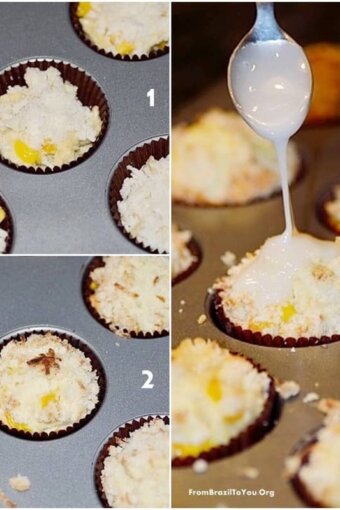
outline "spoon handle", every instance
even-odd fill
[[[275,18],[274,9],[274,2],[256,2],[257,13],[256,20],[253,30],[252,37],[253,41],[263,41],[284,39],[285,35],[277,23]]]

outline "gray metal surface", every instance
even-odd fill
[[[167,134],[169,129],[169,57],[165,56],[145,62],[123,62],[102,56],[85,45],[74,31],[69,19],[68,4],[40,2],[32,3],[11,3],[0,3],[0,69],[20,60],[42,56],[70,61],[85,70],[96,79],[106,94],[110,108],[110,123],[105,139],[97,151],[86,161],[73,169],[54,175],[33,175],[18,172],[0,164],[0,191],[7,201],[13,215],[15,230],[13,252],[22,254],[65,253],[90,254],[103,253],[143,253],[127,240],[116,227],[111,217],[107,200],[108,184],[116,163],[132,147],[147,139]],[[155,107],[149,107],[149,100],[146,95],[150,88],[155,88]]]
[[[107,392],[102,407],[92,420],[80,430],[66,437],[57,440],[40,442],[18,439],[0,431],[0,488],[21,507],[101,507],[94,487],[93,474],[94,465],[101,446],[117,427],[138,416],[168,412],[168,337],[155,340],[125,340],[115,335],[99,324],[88,312],[81,295],[81,281],[84,269],[89,260],[85,257],[9,257],[0,259],[0,284],[1,306],[0,339],[9,333],[31,327],[47,327],[65,330],[86,342],[94,351],[103,363],[107,380]],[[28,492],[20,493],[9,488],[7,479],[18,474],[27,475],[33,484]],[[141,389],[146,377],[141,374],[146,368],[154,373],[154,389]]]
[[[307,392],[315,391],[322,397],[340,398],[339,364],[340,360],[340,343],[322,347],[299,348],[295,350],[253,346],[228,337],[217,328],[210,319],[203,325],[198,325],[197,318],[205,312],[209,315],[205,307],[206,292],[217,277],[225,273],[226,269],[219,257],[227,250],[234,252],[238,260],[248,251],[252,251],[260,246],[267,237],[280,233],[283,229],[283,215],[281,197],[275,197],[255,205],[233,208],[214,209],[183,207],[175,207],[173,213],[176,222],[192,231],[203,250],[202,264],[195,273],[182,283],[175,286],[173,292],[173,339],[176,346],[183,337],[201,336],[216,339],[231,350],[245,354],[267,369],[271,375],[282,380],[295,380],[302,386],[299,397],[285,404],[277,426],[260,442],[239,454],[210,464],[207,472],[202,475],[195,474],[191,468],[173,469],[173,507],[214,507],[218,506],[239,507],[301,507],[305,506],[282,476],[284,459],[301,438],[321,423],[323,417],[312,405],[301,402]],[[340,177],[339,154],[340,128],[335,127],[319,129],[302,129],[295,139],[301,148],[305,158],[306,172],[305,178],[292,189],[292,200],[298,228],[322,238],[335,238],[318,221],[315,214],[315,203],[320,192],[333,180]],[[173,117],[175,122],[189,120],[197,113],[210,106],[227,107],[226,83],[220,82]],[[275,490],[275,496],[189,496],[189,488],[196,490],[236,488]],[[239,475],[244,467],[256,467],[259,471],[259,477],[254,480],[248,480]],[[181,299],[187,302],[184,306],[180,304]]]

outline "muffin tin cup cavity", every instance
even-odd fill
[[[152,155],[157,160],[168,156],[169,152],[169,138],[162,137],[157,140],[153,140],[129,152],[118,164],[113,174],[109,187],[109,205],[112,216],[117,226],[125,237],[138,247],[152,254],[159,254],[159,250],[154,250],[140,242],[129,233],[126,230],[121,221],[121,217],[118,208],[118,202],[122,200],[122,197],[120,191],[126,178],[130,177],[131,173],[127,167],[131,165],[135,168],[140,169]]]
[[[71,3],[69,11],[71,23],[75,31],[81,40],[89,47],[93,50],[102,55],[108,57],[112,59],[124,61],[128,62],[132,62],[149,60],[160,57],[169,53],[169,46],[166,46],[162,49],[155,50],[151,51],[148,55],[144,54],[141,56],[136,55],[130,56],[128,55],[114,54],[98,47],[97,45],[92,42],[84,31],[79,19],[77,15],[78,2],[74,3]]]
[[[319,197],[316,204],[316,214],[320,222],[324,226],[330,231],[336,234],[337,236],[340,235],[340,221],[339,224],[339,228],[336,227],[331,220],[330,216],[327,212],[325,207],[326,203],[335,199],[334,190],[336,186],[340,186],[340,182],[335,182],[329,186]]]
[[[89,107],[98,106],[100,118],[102,122],[101,130],[96,140],[87,152],[75,160],[61,166],[45,167],[47,168],[28,166],[22,165],[18,165],[0,155],[0,162],[13,169],[32,174],[51,174],[71,169],[88,159],[96,150],[99,146],[103,139],[107,130],[109,121],[109,108],[107,100],[103,91],[97,82],[84,71],[73,64],[65,61],[50,59],[39,58],[35,59],[30,59],[13,65],[5,69],[0,72],[0,95],[5,94],[9,86],[25,86],[24,76],[27,68],[32,67],[37,68],[44,71],[51,67],[53,67],[59,70],[64,81],[68,81],[78,88],[77,97],[83,105]]]
[[[0,229],[4,229],[7,233],[6,244],[5,251],[2,253],[5,254],[10,253],[13,244],[14,232],[13,220],[9,209],[7,204],[4,199],[0,196],[0,205],[4,210],[6,214],[6,216],[4,220],[0,223]]]
[[[112,446],[119,446],[120,442],[129,438],[131,433],[141,428],[144,424],[156,419],[154,418],[162,419],[167,426],[170,422],[168,416],[160,415],[149,415],[149,416],[133,419],[132,421],[128,422],[122,426],[116,431],[112,435],[102,448],[98,456],[95,467],[94,477],[97,493],[102,503],[105,508],[111,508],[106,498],[103,487],[102,488],[101,476],[104,466],[104,462],[108,455],[109,449]]]
[[[172,465],[175,468],[179,468],[191,466],[198,458],[210,462],[237,454],[253,445],[262,439],[271,431],[280,415],[280,400],[276,391],[274,382],[271,376],[259,364],[255,364],[252,360],[238,353],[230,353],[240,356],[249,361],[258,372],[266,372],[270,379],[270,383],[267,400],[261,413],[255,421],[236,437],[231,439],[229,443],[224,445],[219,445],[201,453],[197,456],[177,457],[173,458]]]
[[[176,276],[172,278],[172,286],[173,286],[185,280],[194,273],[201,263],[202,259],[202,251],[200,246],[198,242],[192,237],[187,245],[190,252],[196,259],[187,269]]]
[[[90,313],[96,320],[98,322],[107,329],[113,334],[116,333],[111,330],[109,326],[106,322],[91,305],[90,297],[93,293],[90,287],[91,282],[90,273],[96,268],[104,266],[104,262],[102,257],[94,257],[90,262],[87,267],[84,274],[82,282],[82,290],[83,298],[85,302],[87,308]],[[122,329],[118,324],[116,328],[123,331],[129,337],[133,339],[154,339],[166,336],[170,333],[166,330],[143,333],[144,332],[129,331],[126,329]],[[125,337],[121,340],[129,340],[129,338]]]
[[[223,309],[222,302],[217,290],[213,295],[208,297],[208,307],[210,311],[210,315],[215,325],[224,333],[236,339],[250,344],[278,348],[290,348],[315,346],[319,346],[324,344],[328,344],[340,341],[340,334],[335,334],[331,336],[313,337],[308,338],[304,337],[295,338],[291,337],[284,338],[281,336],[273,336],[269,334],[263,334],[260,332],[254,332],[250,330],[246,330],[232,322],[225,314]]]
[[[36,329],[25,331],[12,335],[0,343],[0,355],[3,348],[9,343],[13,341],[19,341],[28,337],[32,334],[42,334],[51,333],[56,335],[60,338],[67,341],[73,347],[80,350],[91,362],[92,368],[97,372],[99,389],[98,402],[89,414],[73,425],[59,431],[46,432],[40,433],[36,432],[32,433],[26,431],[10,428],[0,420],[0,430],[19,438],[37,441],[42,441],[58,439],[65,436],[69,435],[85,426],[95,415],[101,406],[105,396],[106,388],[106,376],[101,362],[89,346],[79,339],[64,332],[53,329]]]

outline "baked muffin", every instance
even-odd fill
[[[94,410],[98,403],[100,390],[98,373],[93,367],[90,359],[83,352],[61,337],[57,333],[47,332],[29,334],[17,340],[13,339],[1,348],[0,355],[0,422],[9,428],[18,431],[38,434],[64,431],[68,428],[77,424]]]
[[[129,235],[139,243],[141,243],[152,250],[156,250],[160,253],[167,253],[169,250],[169,179],[169,156],[158,159],[150,156],[145,164],[139,168],[135,168],[130,165],[126,168],[130,171],[130,176],[125,178],[120,192],[121,200],[117,202],[117,206],[120,216],[120,220],[124,228]]]
[[[79,2],[77,10],[77,15],[84,32],[91,42],[100,49],[113,55],[130,56],[137,56],[148,55],[152,52],[166,47],[169,39],[169,23],[168,4],[145,2],[141,3],[131,2],[110,2],[106,3],[96,2]]]
[[[2,157],[19,166],[32,167],[38,169],[58,167],[76,160],[87,152],[95,142],[101,130],[102,124],[98,106],[88,107],[83,105],[77,97],[78,88],[62,78],[60,71],[51,65],[46,71],[33,67],[28,67],[24,73],[25,86],[16,85],[8,87],[6,93],[0,96],[0,152]]]
[[[178,125],[173,129],[172,144],[172,187],[173,199],[182,203],[211,206],[244,204],[259,199],[266,198],[280,190],[280,178],[278,170],[275,150],[272,143],[258,136],[241,118],[237,113],[214,108],[204,113],[193,123],[186,125]],[[288,173],[289,183],[293,182],[297,175],[300,168],[300,159],[295,145],[290,141],[288,152]]]
[[[85,282],[85,287],[91,290],[87,298],[91,312],[111,330],[122,337],[141,336],[159,336],[166,333],[169,328],[169,297],[168,293],[169,277],[168,258],[160,256],[156,257],[150,256],[116,256],[112,257],[103,257],[92,271],[90,267],[89,275]]]
[[[108,448],[106,456],[103,462],[103,468],[100,475],[100,489],[110,507],[124,508],[128,507],[137,508],[168,508],[169,504],[169,427],[160,417],[145,422],[122,439],[118,439]]]
[[[172,282],[174,284],[188,276],[196,269],[199,263],[199,248],[193,239],[192,234],[189,230],[181,230],[176,224],[172,224],[172,254],[171,258]]]
[[[269,238],[260,249],[253,253],[247,253],[240,263],[230,268],[226,276],[219,278],[214,285],[215,296],[214,303],[219,323],[226,332],[241,339],[256,343],[266,342],[270,345],[286,346],[315,344],[337,340],[340,327],[340,244],[337,238],[335,242],[329,241],[322,241],[306,234],[295,233],[290,240],[283,235]]]
[[[322,427],[293,455],[288,458],[286,462],[287,472],[296,490],[309,507],[340,508],[340,402],[333,401],[332,406],[336,407],[327,416]],[[319,403],[322,405],[332,399],[324,399]]]
[[[271,423],[275,392],[272,379],[268,374],[240,355],[231,353],[216,342],[199,338],[192,339],[186,338],[172,353],[172,436],[174,465],[182,465],[191,464],[198,456],[210,461],[231,454],[248,446],[264,435]]]
[[[314,124],[318,124],[340,119],[340,44],[322,43],[310,44],[304,48],[306,54],[310,63],[314,79],[313,88],[313,92],[310,109],[305,123]]]

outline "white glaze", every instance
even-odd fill
[[[236,278],[233,287],[233,291],[238,292],[247,292],[248,295],[254,298],[259,305],[266,306],[272,304],[283,304],[288,300],[292,286],[292,281],[296,273],[304,267],[308,266],[310,262],[328,262],[332,259],[340,256],[340,245],[330,241],[322,241],[306,234],[295,233],[290,237],[284,235],[272,237],[268,239],[261,248],[257,256],[251,264],[242,270]]]

